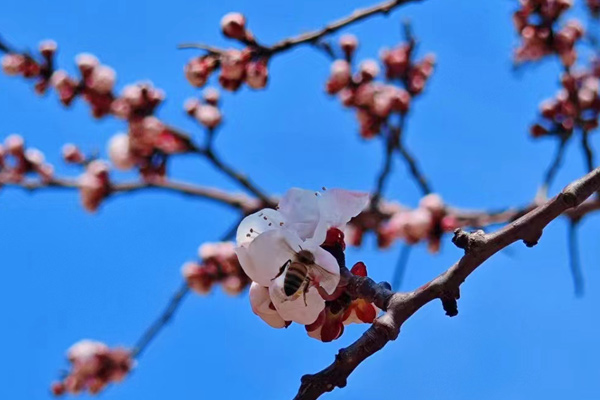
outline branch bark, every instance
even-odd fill
[[[324,393],[332,390],[336,387],[344,387],[348,377],[361,362],[382,348],[390,341],[396,339],[403,323],[424,305],[435,299],[440,299],[447,315],[453,316],[458,314],[457,302],[460,286],[472,272],[493,255],[511,244],[521,240],[529,247],[534,246],[541,237],[543,229],[552,221],[567,211],[575,209],[600,188],[600,167],[582,178],[565,187],[561,193],[544,204],[528,212],[510,224],[494,232],[487,234],[482,231],[468,233],[459,229],[455,233],[453,241],[457,246],[465,250],[465,255],[456,263],[441,275],[412,292],[406,293],[393,292],[385,285],[377,284],[368,278],[347,275],[348,283],[347,290],[352,294],[372,302],[385,311],[361,337],[350,346],[340,350],[332,364],[320,372],[302,377],[300,389],[294,399],[301,400],[316,399]]]

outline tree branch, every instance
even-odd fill
[[[231,193],[211,187],[199,186],[183,182],[168,180],[161,182],[133,182],[111,183],[111,194],[115,194],[128,193],[151,189],[155,189],[207,199],[239,209],[246,212],[260,208],[260,202],[243,194],[235,193]],[[0,183],[0,186],[21,188],[31,192],[49,188],[62,189],[80,189],[81,186],[78,179],[57,177],[46,183],[39,180],[28,180],[18,183]]]
[[[472,233],[456,230],[453,242],[459,247],[465,250],[465,255],[444,273],[416,290],[408,293],[395,293],[380,284],[376,284],[368,278],[349,276],[347,289],[351,294],[373,302],[385,311],[359,339],[347,348],[340,350],[332,364],[317,374],[303,376],[299,392],[294,399],[300,400],[317,399],[320,395],[337,387],[344,387],[348,377],[361,362],[385,346],[388,341],[396,339],[403,323],[424,305],[435,299],[440,299],[447,315],[452,316],[458,314],[457,301],[459,297],[459,287],[472,272],[490,257],[511,244],[521,240],[529,247],[536,245],[544,228],[552,221],[568,210],[576,208],[595,192],[600,189],[600,167],[582,178],[570,184],[557,196],[511,223],[495,232],[487,234],[482,231]]]
[[[413,2],[419,2],[423,0],[394,0],[383,2],[367,8],[356,10],[350,15],[333,22],[320,29],[305,33],[292,37],[284,39],[270,46],[257,46],[257,49],[261,55],[269,57],[286,51],[304,44],[315,44],[322,38],[356,22],[360,21],[376,14],[387,14],[397,7]],[[186,43],[178,46],[181,49],[195,48],[205,50],[213,54],[222,54],[224,50],[200,43]]]

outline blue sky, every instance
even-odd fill
[[[180,282],[180,264],[194,258],[199,244],[217,239],[233,222],[236,214],[213,204],[163,193],[143,193],[111,199],[95,216],[82,211],[76,193],[49,191],[33,194],[3,189],[0,193],[0,253],[1,257],[0,306],[3,322],[0,332],[0,399],[48,399],[47,387],[65,365],[63,351],[80,338],[94,338],[112,345],[130,345],[157,314]],[[597,398],[599,390],[600,326],[597,316],[600,288],[598,217],[591,217],[581,225],[581,256],[588,288],[584,298],[574,298],[567,262],[565,220],[553,223],[533,250],[518,244],[491,259],[464,284],[457,318],[448,319],[437,302],[427,305],[404,325],[399,339],[361,365],[350,378],[347,388],[324,396],[328,399],[400,398],[459,399]],[[559,67],[553,59],[516,74],[511,70],[510,55],[516,40],[510,17],[516,1],[427,0],[343,30],[360,36],[359,58],[376,57],[380,48],[399,42],[399,20],[409,17],[420,40],[420,52],[434,51],[439,63],[425,95],[416,101],[407,127],[408,143],[435,188],[451,204],[467,207],[497,207],[526,203],[533,195],[554,150],[554,142],[530,140],[526,132],[540,101],[556,92]],[[219,32],[219,18],[228,11],[243,11],[257,37],[267,43],[319,26],[370,2],[364,0],[283,2],[279,1],[155,2],[107,0],[100,2],[30,0],[26,2],[6,2],[0,15],[0,33],[13,43],[34,48],[41,39],[52,38],[59,42],[59,63],[73,71],[73,56],[87,50],[117,70],[119,85],[147,78],[168,93],[158,116],[199,136],[202,132],[182,115],[183,100],[198,93],[186,83],[181,68],[193,52],[176,51],[176,44],[195,40],[226,46]],[[171,325],[154,342],[127,381],[102,395],[106,399],[291,398],[296,393],[301,375],[318,371],[330,363],[339,348],[352,342],[366,327],[353,325],[340,340],[325,345],[307,337],[301,325],[278,331],[269,327],[251,313],[246,294],[234,299],[218,291],[207,297],[190,296]],[[215,143],[223,156],[271,192],[280,194],[292,186],[317,189],[323,186],[370,190],[380,166],[382,147],[378,141],[365,142],[358,137],[354,116],[322,92],[330,62],[311,48],[301,47],[271,61],[269,91],[224,94],[225,123]],[[59,163],[60,146],[69,140],[88,150],[104,150],[107,139],[125,126],[116,120],[91,121],[82,102],[65,111],[52,95],[39,99],[26,82],[1,75],[0,80],[0,136],[20,132],[65,174],[76,172]],[[441,255],[430,256],[422,246],[414,250],[403,288],[417,288],[455,262],[462,253],[445,238]],[[391,279],[399,248],[379,253],[369,239],[360,250],[348,251],[349,261],[364,260],[375,280]],[[235,186],[207,164],[190,156],[175,161],[172,176],[233,190]],[[420,195],[398,159],[386,195],[407,204],[417,204]],[[585,171],[577,143],[572,143],[553,192]]]

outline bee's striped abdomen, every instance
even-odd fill
[[[308,268],[304,264],[296,262],[292,262],[289,266],[284,279],[284,292],[287,296],[291,296],[298,292],[304,283],[308,274]]]

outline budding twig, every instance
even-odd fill
[[[579,251],[577,229],[578,221],[573,221],[569,222],[568,235],[569,263],[573,282],[575,295],[580,298],[584,293],[584,280],[579,258]]]
[[[348,377],[361,362],[384,347],[386,343],[396,338],[403,323],[424,305],[435,299],[441,299],[447,314],[455,315],[460,286],[473,271],[494,254],[517,241],[522,240],[529,246],[537,242],[545,226],[565,212],[579,206],[590,196],[600,188],[600,167],[580,179],[567,186],[560,194],[506,226],[493,233],[486,234],[481,231],[471,234],[458,230],[455,242],[465,250],[465,255],[447,271],[418,289],[409,293],[394,293],[369,280],[361,277],[361,293],[370,293],[367,300],[378,298],[384,302],[378,305],[381,309],[386,310],[360,338],[347,348],[340,350],[335,360],[330,366],[318,373],[304,376],[298,393],[294,399],[301,400],[316,399],[324,393],[332,390],[336,387],[344,387]],[[347,291],[353,291],[358,287],[350,282]]]

